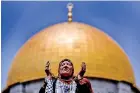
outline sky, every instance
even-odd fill
[[[8,72],[11,64],[12,64],[12,61],[20,47],[30,38],[41,30],[45,28],[54,24],[67,21],[67,10],[66,6],[68,2],[47,2],[43,1],[33,2],[34,1],[27,2],[23,1],[19,2],[15,1],[15,2],[6,1],[6,2],[2,1],[1,4],[1,58],[1,86],[2,90],[6,85],[6,81],[8,76]],[[111,36],[120,46],[125,51],[129,58],[133,68],[136,80],[136,83],[139,88],[140,86],[140,33],[140,2],[110,2],[112,1],[105,2],[93,1],[91,2],[71,2],[74,4],[73,13],[73,21],[75,21],[85,23],[95,27],[101,30]]]

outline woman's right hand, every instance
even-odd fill
[[[50,64],[49,60],[46,64],[45,69],[46,75],[49,76],[51,74],[50,69]]]

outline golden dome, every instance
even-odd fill
[[[20,82],[30,81],[31,80],[43,78],[46,76],[44,71],[45,67],[45,63],[50,60],[51,66],[51,71],[57,76],[57,72],[59,62],[63,59],[66,58],[70,59],[73,63],[75,68],[75,75],[79,72],[81,65],[82,62],[85,62],[87,65],[87,70],[85,76],[92,77],[96,77],[103,78],[120,81],[124,81],[128,82],[132,84],[135,84],[134,74],[132,68],[126,55],[123,50],[119,47],[115,41],[114,41],[107,35],[103,32],[99,30],[98,29],[85,24],[73,22],[70,23],[66,22],[67,23],[62,23],[51,26],[43,30],[37,34],[35,35],[26,42],[18,52],[13,61],[9,74],[7,84],[7,86]]]

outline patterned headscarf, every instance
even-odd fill
[[[67,84],[63,82],[58,79],[57,79],[55,87],[55,89],[54,91],[53,89],[54,85],[53,87],[53,81],[50,79],[46,78],[45,81],[46,79],[47,85],[45,91],[45,93],[54,93],[55,90],[55,92],[56,93],[75,93],[77,85],[75,81],[74,80],[69,84]]]

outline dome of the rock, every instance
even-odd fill
[[[59,63],[62,59],[68,58],[69,59],[73,62],[75,71],[75,75],[79,72],[81,65],[82,62],[85,62],[87,65],[87,70],[85,76],[90,77],[95,77],[119,81],[124,81],[132,84],[135,85],[134,73],[133,72],[131,65],[127,56],[117,43],[110,37],[108,35],[96,28],[85,24],[74,22],[68,23],[70,22],[64,22],[66,23],[62,23],[51,26],[41,31],[29,39],[21,48],[16,55],[11,66],[9,73],[7,82],[7,86],[9,86],[16,83],[29,81],[32,80],[43,78],[46,76],[44,71],[45,67],[45,63],[50,60],[51,66],[51,71],[55,74],[53,75],[57,76],[58,72],[57,68]]]

